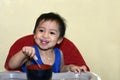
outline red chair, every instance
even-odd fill
[[[64,38],[61,44],[55,46],[59,48],[63,51],[63,52],[65,64],[73,64],[81,66],[84,65],[86,66],[88,71],[89,71],[89,68],[86,64],[82,56],[77,48],[71,41],[66,38]],[[21,50],[23,46],[31,46],[35,45],[34,38],[33,39],[33,34],[29,35],[28,35],[21,38],[16,41],[11,47],[9,51],[8,55],[6,59],[5,66],[4,64],[5,69],[10,71],[11,70],[8,65],[8,62],[11,57],[20,50]],[[20,69],[16,69],[19,70],[21,71],[21,67]]]

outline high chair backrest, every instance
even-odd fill
[[[77,48],[71,41],[66,38],[64,38],[61,44],[55,46],[62,50],[64,56],[64,60],[65,64],[73,64],[81,66],[84,65],[86,66],[88,71],[89,71],[89,69],[84,60],[81,54]],[[35,45],[34,38],[33,39],[33,34],[28,35],[24,36],[17,40],[15,42],[10,48],[8,55],[6,59],[5,65],[4,66],[6,70],[11,70],[8,65],[8,62],[13,55],[22,49],[23,46],[31,46]],[[22,69],[18,69],[16,70],[20,70]]]

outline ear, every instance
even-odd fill
[[[63,38],[59,38],[57,42],[57,44],[60,44],[63,40]]]
[[[33,38],[36,39],[36,34],[34,34]]]

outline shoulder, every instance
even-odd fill
[[[55,54],[56,52],[61,54],[62,56],[63,54],[62,50],[58,48],[54,48]]]
[[[60,55],[63,56],[63,54],[62,50],[58,48],[54,48],[56,54],[56,51],[58,54],[58,51]]]

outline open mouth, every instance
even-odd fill
[[[44,45],[46,45],[50,42],[47,40],[41,40],[41,44]]]

